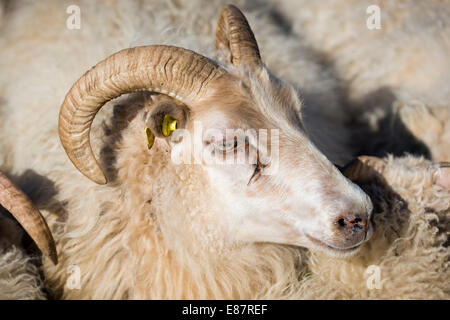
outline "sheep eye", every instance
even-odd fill
[[[221,153],[225,153],[230,151],[236,149],[238,145],[237,139],[234,139],[234,141],[229,141],[223,140],[223,141],[216,144],[216,150],[217,150]]]

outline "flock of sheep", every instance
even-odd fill
[[[450,22],[450,1],[283,0],[97,1],[0,1],[0,299],[450,299],[450,163]],[[228,128],[276,131],[277,150],[261,148],[252,130],[241,142],[228,144]],[[379,5],[382,28],[371,30],[366,24],[368,6]],[[173,154],[199,154],[213,156],[214,163],[203,160],[174,163]],[[228,164],[224,158],[248,152],[256,155],[254,163]],[[69,5],[79,8],[79,26],[69,28]],[[190,139],[200,125],[215,136]]]

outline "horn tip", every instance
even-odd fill
[[[101,174],[97,175],[96,175],[92,177],[89,177],[91,180],[100,185],[104,185],[108,182],[107,181],[106,177],[103,174],[99,175]]]
[[[86,177],[92,181],[100,185],[103,185],[107,183],[107,181],[106,177],[103,172],[97,164],[97,167],[93,168],[92,167],[90,171],[84,167],[82,167],[75,165],[78,170]]]

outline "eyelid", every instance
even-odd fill
[[[260,152],[257,146],[253,143],[254,141],[253,137],[245,136],[244,140],[234,136],[233,143],[231,139],[220,140],[218,141],[207,142],[206,145],[211,145],[218,153],[223,154],[230,152],[237,152],[235,151],[244,147],[249,156],[252,154],[257,153],[258,157],[257,163],[260,169],[264,168],[267,165],[263,165],[260,160],[259,162],[259,157]],[[253,162],[252,165],[256,165]],[[241,143],[238,141],[241,140]]]
[[[222,152],[228,152],[233,150],[239,147],[239,142],[237,138],[235,136],[233,140],[229,139],[225,139],[220,141],[214,142],[213,143],[215,148]]]
[[[223,141],[214,142],[213,145],[214,149],[220,153],[226,153],[231,151],[235,149],[235,145],[228,141],[222,140]]]

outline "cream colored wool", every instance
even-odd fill
[[[292,34],[296,34],[301,42],[310,44],[336,72],[337,77],[343,80],[346,99],[356,108],[357,122],[365,126],[369,126],[374,135],[388,136],[384,140],[397,140],[400,130],[405,133],[398,145],[400,150],[387,146],[389,152],[401,152],[409,133],[429,149],[429,155],[436,161],[450,161],[450,115],[450,24],[450,0],[417,1],[413,0],[398,1],[380,0],[326,0],[322,1],[306,0],[270,0],[272,4],[282,18],[283,23],[290,26]],[[366,25],[366,21],[373,12],[367,13],[367,8],[372,5],[379,6],[381,15],[381,29],[370,30]],[[408,115],[412,113],[425,117],[435,116],[438,121],[428,122],[431,126],[425,131],[421,124]],[[379,143],[372,147],[362,146],[365,152],[380,153],[381,147]],[[397,143],[384,141],[384,145]],[[355,137],[361,136],[361,132],[356,132]],[[367,139],[362,144],[368,144]]]
[[[175,44],[212,57],[214,27],[223,1],[178,3],[132,2],[31,1],[24,5],[18,1],[5,15],[0,37],[0,69],[4,72],[0,79],[0,129],[1,158],[2,170],[14,167],[13,173],[20,174],[31,169],[54,182],[55,195],[40,209],[48,220],[57,243],[60,262],[56,267],[44,258],[44,275],[53,295],[59,298],[107,299],[188,298],[309,298],[306,288],[316,297],[321,297],[325,289],[312,264],[308,272],[305,249],[273,244],[229,244],[218,236],[220,229],[214,222],[214,214],[220,214],[220,202],[211,207],[210,199],[214,199],[214,190],[209,190],[195,166],[169,166],[164,143],[156,143],[151,153],[147,153],[142,124],[143,94],[124,97],[104,108],[97,117],[93,127],[91,142],[108,175],[113,181],[106,185],[96,185],[85,178],[70,163],[58,141],[57,118],[60,104],[71,85],[84,71],[106,56],[125,47],[141,44]],[[264,60],[277,75],[295,84],[312,106],[309,114],[311,127],[326,128],[330,119],[345,122],[346,114],[340,112],[339,97],[332,72],[322,67],[307,48],[286,36],[270,23],[266,14],[251,10],[245,11],[256,34]],[[409,268],[426,279],[424,286],[443,286],[442,277],[448,276],[444,269],[434,275],[434,271],[444,267],[441,259],[433,260],[425,268],[415,264],[416,258],[411,255],[398,263],[399,268]],[[80,30],[69,30],[65,28],[67,6],[74,3],[80,5],[82,17]],[[344,291],[330,293],[327,297],[362,297],[365,293],[362,282]],[[80,268],[80,289],[70,289],[66,284],[72,264]],[[415,293],[419,298],[448,297],[448,288],[434,291],[425,289]],[[346,159],[341,148],[321,147],[330,158]],[[408,297],[399,277],[396,287],[390,293],[392,298]],[[325,137],[315,138],[327,145],[336,146],[337,142]],[[335,288],[341,284],[333,275],[329,280],[329,288]],[[33,188],[53,188],[36,180]],[[123,107],[111,108],[114,103],[128,105],[126,114]],[[361,273],[346,273],[360,282]],[[313,277],[303,278],[309,271]],[[374,256],[382,253],[375,249]],[[238,4],[244,11],[247,6]],[[383,266],[383,261],[373,259]],[[358,270],[366,268],[364,263]]]
[[[450,40],[448,36],[450,29],[450,1],[446,0],[417,1],[411,0],[400,1],[378,0],[374,1],[366,0],[326,0],[322,1],[304,0],[297,1],[281,0],[272,1],[292,26],[292,31],[299,35],[334,64],[340,76],[348,82],[350,99],[361,99],[365,96],[382,88],[393,89],[400,99],[417,99],[428,103],[434,107],[447,106],[450,95]],[[370,30],[366,24],[369,14],[365,12],[370,5],[378,5],[381,13],[381,29]]]
[[[43,282],[40,280],[39,269],[30,262],[30,258],[20,249],[14,246],[6,248],[0,248],[0,300],[37,300],[46,299],[46,296],[43,292]]]
[[[26,300],[47,299],[43,291],[43,283],[41,279],[39,269],[36,265],[37,259],[30,256],[21,248],[20,244],[23,234],[15,221],[5,217],[0,210],[0,300],[19,300],[28,299]]]

